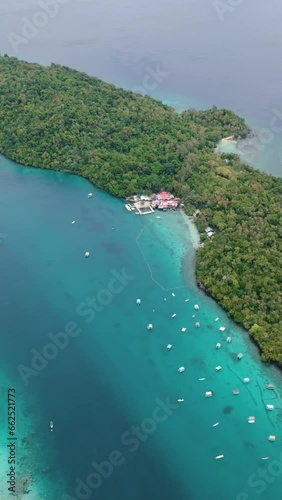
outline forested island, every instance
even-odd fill
[[[242,119],[229,110],[213,108],[206,111],[189,110],[180,113],[156,100],[117,88],[98,79],[62,66],[52,65],[48,68],[4,56],[0,60],[0,152],[7,157],[25,165],[62,171],[83,176],[97,186],[118,197],[123,197],[137,193],[151,193],[165,189],[173,192],[182,198],[188,216],[197,211],[196,224],[202,234],[206,226],[211,226],[216,232],[211,239],[205,236],[197,253],[196,279],[218,302],[236,322],[244,326],[260,347],[263,361],[276,361],[282,367],[282,212],[281,208],[282,180],[244,165],[236,155],[225,154],[217,155],[213,152],[220,139],[232,135],[238,138],[247,136],[248,128]]]

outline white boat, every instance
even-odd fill
[[[192,318],[195,318],[195,314],[194,315],[193,313]]]
[[[141,299],[137,299],[136,302],[139,306],[141,303]]]
[[[90,254],[87,250],[87,252],[85,252],[85,256],[87,259],[90,255]]]
[[[255,423],[255,417],[254,416],[250,416],[248,419],[248,423],[253,424]]]
[[[220,366],[216,366],[215,369],[215,371],[219,371],[223,368]]]
[[[229,343],[232,341],[231,335],[230,337],[229,335],[226,339],[226,342]]]
[[[53,421],[50,421],[49,426],[50,426],[50,430],[53,431],[54,426]]]
[[[72,224],[75,224],[76,221],[74,220],[73,219]]]
[[[273,442],[276,441],[276,436],[274,435],[269,435],[268,440]]]
[[[267,404],[266,407],[267,410],[274,410],[274,405],[270,404]]]
[[[268,456],[264,456],[266,457],[262,457],[262,460],[267,460],[271,457]]]
[[[147,328],[148,330],[152,330],[153,329],[153,325],[152,324],[148,324]]]
[[[173,313],[175,314],[172,314],[171,318],[172,316],[172,318],[176,317],[176,313]]]
[[[274,390],[274,386],[272,384],[268,384],[267,383],[266,388],[270,390]]]
[[[212,391],[206,391],[205,393],[205,397],[212,397]]]
[[[177,402],[182,403],[180,402],[184,402],[184,399],[177,399]]]
[[[215,459],[220,459],[224,458],[224,455],[222,454],[217,456],[216,455]]]
[[[156,219],[161,219],[161,217],[160,216],[156,216]]]
[[[197,304],[195,304],[194,307],[195,310],[199,310],[199,305]]]
[[[175,297],[175,293],[171,293],[172,296]]]
[[[200,323],[198,322],[196,322],[195,325],[197,328],[200,327]]]
[[[242,359],[243,355],[244,354],[240,353],[237,355],[237,359],[240,360]]]
[[[179,366],[178,372],[181,373],[185,371],[185,367],[181,366],[180,368]]]
[[[217,343],[216,345],[216,349],[222,348],[221,347],[221,343]]]
[[[172,344],[168,344],[166,348],[168,351],[172,349]]]
[[[249,383],[250,381],[251,380],[247,377],[243,379],[244,384],[245,383]]]
[[[197,380],[202,381],[206,380],[204,379],[206,378],[200,378]]]
[[[215,317],[215,321],[218,321],[219,320],[218,316],[216,319]]]
[[[219,422],[215,422],[217,423],[213,424],[213,427],[215,427],[219,425]]]
[[[218,329],[221,331],[225,331],[226,328],[222,326]]]
[[[127,211],[131,211],[131,207],[127,204],[124,205]]]
[[[185,332],[186,330],[186,328],[184,326],[181,330],[181,332]]]
[[[93,195],[93,193],[89,193],[88,196],[88,198],[91,198]]]
[[[187,298],[186,297],[185,302],[187,302],[191,299]]]

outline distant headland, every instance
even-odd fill
[[[244,326],[260,347],[263,360],[276,362],[282,367],[282,268],[281,264],[282,246],[282,220],[281,209],[282,179],[274,177],[242,163],[237,155],[224,153],[214,154],[215,146],[225,137],[244,138],[248,133],[248,128],[243,119],[228,110],[214,107],[206,111],[188,110],[180,113],[158,101],[121,89],[69,68],[52,64],[50,68],[28,63],[2,55],[0,62],[0,153],[23,165],[56,170],[83,176],[97,186],[115,196],[125,198],[137,192],[149,197],[153,193],[170,192],[183,203],[186,213],[192,216],[201,234],[201,243],[197,253],[196,273],[198,282],[229,314],[236,322]]]

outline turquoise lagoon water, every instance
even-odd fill
[[[282,483],[282,430],[281,375],[275,368],[261,363],[257,351],[244,331],[232,323],[218,306],[195,287],[194,268],[196,235],[188,220],[180,212],[140,217],[125,211],[123,203],[92,187],[87,181],[80,178],[22,167],[1,158],[0,181],[0,252],[1,286],[0,290],[1,364],[1,404],[2,436],[0,452],[3,477],[7,472],[6,396],[8,387],[15,387],[17,392],[17,478],[30,477],[29,492],[17,498],[67,500],[90,498],[123,500],[140,499],[244,500],[260,498],[280,499]],[[68,323],[74,321],[77,335],[69,338],[67,345],[52,349],[49,334],[63,333]],[[99,464],[109,461],[110,456],[116,459],[115,466],[99,469]],[[33,361],[34,352],[47,354],[48,360]],[[9,498],[6,484],[1,481],[1,498]],[[276,386],[275,392],[264,388],[269,381]],[[265,411],[267,402],[275,405],[274,412]],[[247,422],[250,415],[256,416],[256,423],[250,426]],[[204,392],[213,390],[213,398],[204,398]],[[267,441],[270,434],[276,434],[276,443]],[[236,357],[238,351],[245,353],[240,363]],[[49,430],[49,420],[54,420],[54,433]],[[238,397],[231,394],[234,388],[241,389]],[[250,377],[250,384],[242,383],[243,377]],[[232,343],[226,343],[226,335],[232,335]],[[214,349],[217,342],[222,342],[221,350]],[[174,345],[169,353],[166,349],[168,342]],[[179,366],[185,366],[185,373],[178,373]],[[219,453],[224,455],[223,460],[214,460]],[[153,331],[147,331],[148,322],[153,324]],[[223,366],[221,372],[214,372],[217,365]],[[113,278],[126,275],[116,281],[112,289]],[[84,257],[85,250],[90,252],[89,260]],[[136,298],[141,298],[141,306],[136,305]],[[220,326],[226,326],[225,332],[218,331]],[[201,307],[197,312],[193,307],[196,303]],[[178,398],[184,398],[184,404],[177,403]],[[195,328],[195,321],[200,321],[200,328]],[[76,490],[78,483],[86,489]],[[260,460],[269,455],[269,461]]]

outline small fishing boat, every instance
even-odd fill
[[[225,331],[226,328],[222,326],[218,329],[221,331]]]
[[[232,339],[231,336],[229,336],[226,338],[226,342],[229,343],[230,343]]]
[[[175,293],[171,293],[172,296],[175,297]]]
[[[170,351],[172,348],[172,344],[168,344],[166,348],[166,350]]]
[[[206,378],[200,378],[197,380],[202,381],[206,380],[204,379]]]
[[[217,456],[216,455],[215,459],[220,459],[224,458],[224,455],[222,454]]]
[[[234,395],[237,395],[241,392],[237,389],[235,389],[232,391]]]
[[[186,297],[185,302],[187,302],[191,299],[187,298]]]
[[[199,305],[197,304],[195,304],[194,307],[195,310],[199,310]]]
[[[137,305],[140,305],[141,303],[141,299],[137,299],[136,301]]]
[[[267,404],[266,407],[267,410],[274,410],[274,405],[270,404]]]
[[[217,423],[213,424],[213,427],[217,427],[219,424],[219,422],[215,422]]]
[[[172,318],[176,317],[176,313],[173,313],[175,314],[172,314],[171,318],[172,316]]]
[[[93,195],[93,193],[89,193],[88,196],[88,198],[91,198]]]
[[[240,353],[237,355],[237,359],[240,360],[242,359],[243,355],[244,354]]]
[[[74,220],[73,219],[72,224],[75,224],[76,221]]]
[[[206,391],[205,393],[205,397],[212,397],[212,391]]]
[[[148,324],[147,328],[148,330],[152,330],[153,329],[153,325],[152,324]]]
[[[184,326],[181,330],[181,332],[185,332],[186,330],[186,328]]]
[[[266,388],[270,390],[274,390],[274,386],[272,384],[268,384],[267,383]]]
[[[217,343],[216,345],[216,349],[222,348],[221,347],[221,343]]]
[[[178,368],[178,372],[181,373],[183,373],[185,371],[185,367],[182,366]]]
[[[247,377],[246,376],[243,380],[244,383],[249,383],[250,381],[251,380]]]
[[[254,416],[250,416],[248,419],[248,423],[252,424],[255,423],[255,417]]]
[[[198,322],[196,322],[195,325],[197,328],[200,327],[200,323]]]
[[[182,403],[180,402],[184,402],[184,401],[183,397],[182,399],[177,399],[177,402]]]
[[[262,457],[262,460],[267,460],[271,457],[268,456],[264,456],[266,457]]]
[[[156,219],[161,219],[161,217],[160,216],[156,216]]]
[[[276,436],[274,435],[269,435],[268,440],[274,442],[276,440]]]
[[[90,254],[87,250],[87,252],[85,252],[85,256],[87,259],[90,255]]]
[[[192,318],[195,318],[195,314],[194,315],[193,313]]]
[[[215,317],[215,321],[218,321],[219,320],[218,316],[216,319]]]
[[[219,365],[215,367],[215,371],[219,371],[223,368]]]
[[[49,426],[50,426],[50,430],[53,431],[54,426],[53,421],[50,421]]]

